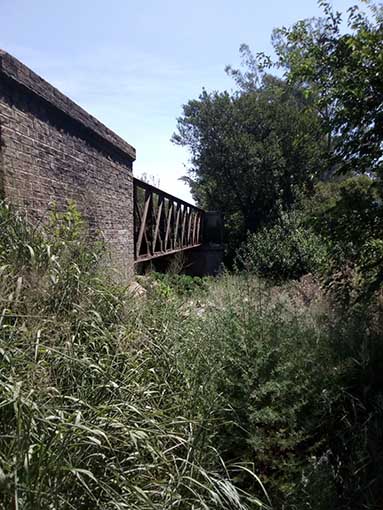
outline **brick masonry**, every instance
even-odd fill
[[[132,165],[135,158],[135,149],[72,101],[9,54],[0,50],[0,196],[26,210],[35,221],[46,218],[51,205],[54,201],[60,209],[65,209],[68,199],[74,200],[86,220],[92,235],[101,237],[105,240],[111,259],[111,264],[123,278],[132,276],[134,266],[133,193]]]

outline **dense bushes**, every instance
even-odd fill
[[[275,508],[350,509],[373,508],[380,499],[382,450],[383,446],[380,430],[383,420],[381,404],[383,393],[378,367],[382,365],[382,310],[354,309],[347,313],[330,307],[318,284],[307,278],[296,284],[289,283],[282,287],[266,287],[253,277],[244,273],[237,276],[225,276],[211,286],[205,302],[196,309],[193,304],[185,310],[186,320],[181,329],[179,339],[173,346],[181,351],[177,357],[182,373],[187,373],[195,393],[201,392],[199,413],[212,419],[205,422],[204,432],[213,438],[214,445],[227,463],[244,462],[254,467],[268,491]],[[236,481],[248,489],[253,482],[242,473]]]
[[[382,264],[383,260],[383,205],[378,190],[378,183],[366,176],[357,176],[344,179],[340,179],[318,184],[311,195],[302,199],[299,205],[293,211],[281,213],[280,218],[272,225],[248,236],[247,242],[240,249],[238,259],[240,266],[259,275],[278,280],[294,279],[308,273],[314,273],[322,277],[327,288],[344,304],[350,304],[360,299],[368,299],[378,290],[383,280]]]
[[[210,413],[215,410],[217,422],[214,426],[217,444],[225,460],[245,461],[254,466],[266,485],[276,508],[289,508],[300,487],[303,474],[308,478],[312,465],[319,462],[326,449],[318,430],[328,411],[340,395],[336,388],[337,374],[326,327],[320,328],[319,321],[323,311],[318,300],[311,310],[315,317],[306,316],[303,310],[294,305],[287,292],[264,288],[255,278],[226,276],[211,289],[210,300],[202,321],[196,320],[194,341],[190,342],[188,336],[181,346],[197,386],[203,386],[205,393],[204,406],[210,406]],[[318,491],[314,497],[321,501],[329,496]],[[313,486],[315,476],[311,474],[307,485]],[[242,476],[241,481],[246,486],[250,481]],[[328,486],[329,493],[335,488]],[[326,466],[330,474],[332,467]],[[297,297],[294,288],[292,294]]]
[[[327,251],[327,246],[324,238],[305,224],[303,215],[296,211],[288,213],[282,213],[278,221],[271,226],[249,235],[247,241],[240,251],[237,262],[248,271],[276,280],[285,280],[291,278],[298,278],[307,273],[319,271],[326,261]]]
[[[197,293],[207,293],[209,279],[206,277],[191,276],[183,274],[169,273],[164,273],[152,272],[151,276],[158,285],[157,292],[163,293],[165,297],[169,297],[173,293],[179,296],[190,296]]]
[[[326,284],[343,304],[351,304],[356,301],[370,299],[379,288],[383,280],[382,268],[383,256],[382,240],[383,236],[383,204],[379,193],[378,182],[366,176],[356,176],[342,180],[319,184],[316,188],[316,193],[304,203],[304,212],[306,225],[320,235],[325,238],[329,247],[327,260],[322,272],[325,277]]]

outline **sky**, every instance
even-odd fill
[[[300,19],[318,16],[321,12],[314,0],[110,0],[0,0],[0,48],[10,53],[52,84],[136,148],[138,158],[134,164],[134,175],[138,177],[144,173],[153,177],[163,190],[192,202],[188,186],[178,179],[186,173],[189,157],[188,150],[170,143],[171,134],[176,130],[176,120],[182,113],[182,105],[199,96],[203,87],[210,91],[234,90],[233,80],[224,73],[225,65],[240,66],[239,47],[244,42],[255,52],[271,53],[270,36],[273,28],[290,25]],[[333,6],[343,12],[355,2],[351,0],[333,0]]]

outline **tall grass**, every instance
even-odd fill
[[[239,466],[229,471],[208,436],[203,435],[205,419],[198,414],[195,403],[201,397],[192,392],[189,380],[180,369],[168,329],[179,319],[180,313],[174,302],[160,303],[154,299],[146,305],[132,298],[127,289],[106,282],[96,270],[100,249],[94,251],[82,232],[82,223],[74,208],[64,215],[57,214],[48,229],[36,231],[6,205],[0,206],[0,445],[0,506],[6,509],[123,509],[248,509],[262,506],[255,491],[252,496],[233,484],[235,473],[248,468]]]

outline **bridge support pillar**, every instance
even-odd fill
[[[134,215],[132,166],[136,156],[135,149],[72,101],[16,59],[0,49],[0,199],[5,199],[22,211],[36,224],[49,221],[49,214],[53,207],[64,212],[68,206],[68,200],[75,202],[84,219],[91,237],[104,241],[107,253],[102,261],[104,271],[108,271],[111,277],[123,281],[131,280],[134,270]]]
[[[205,212],[204,218],[203,235],[203,245],[197,248],[190,250],[187,255],[188,260],[186,273],[195,276],[200,276],[217,275],[222,268],[224,250],[223,245],[223,215],[219,212],[213,211]]]

